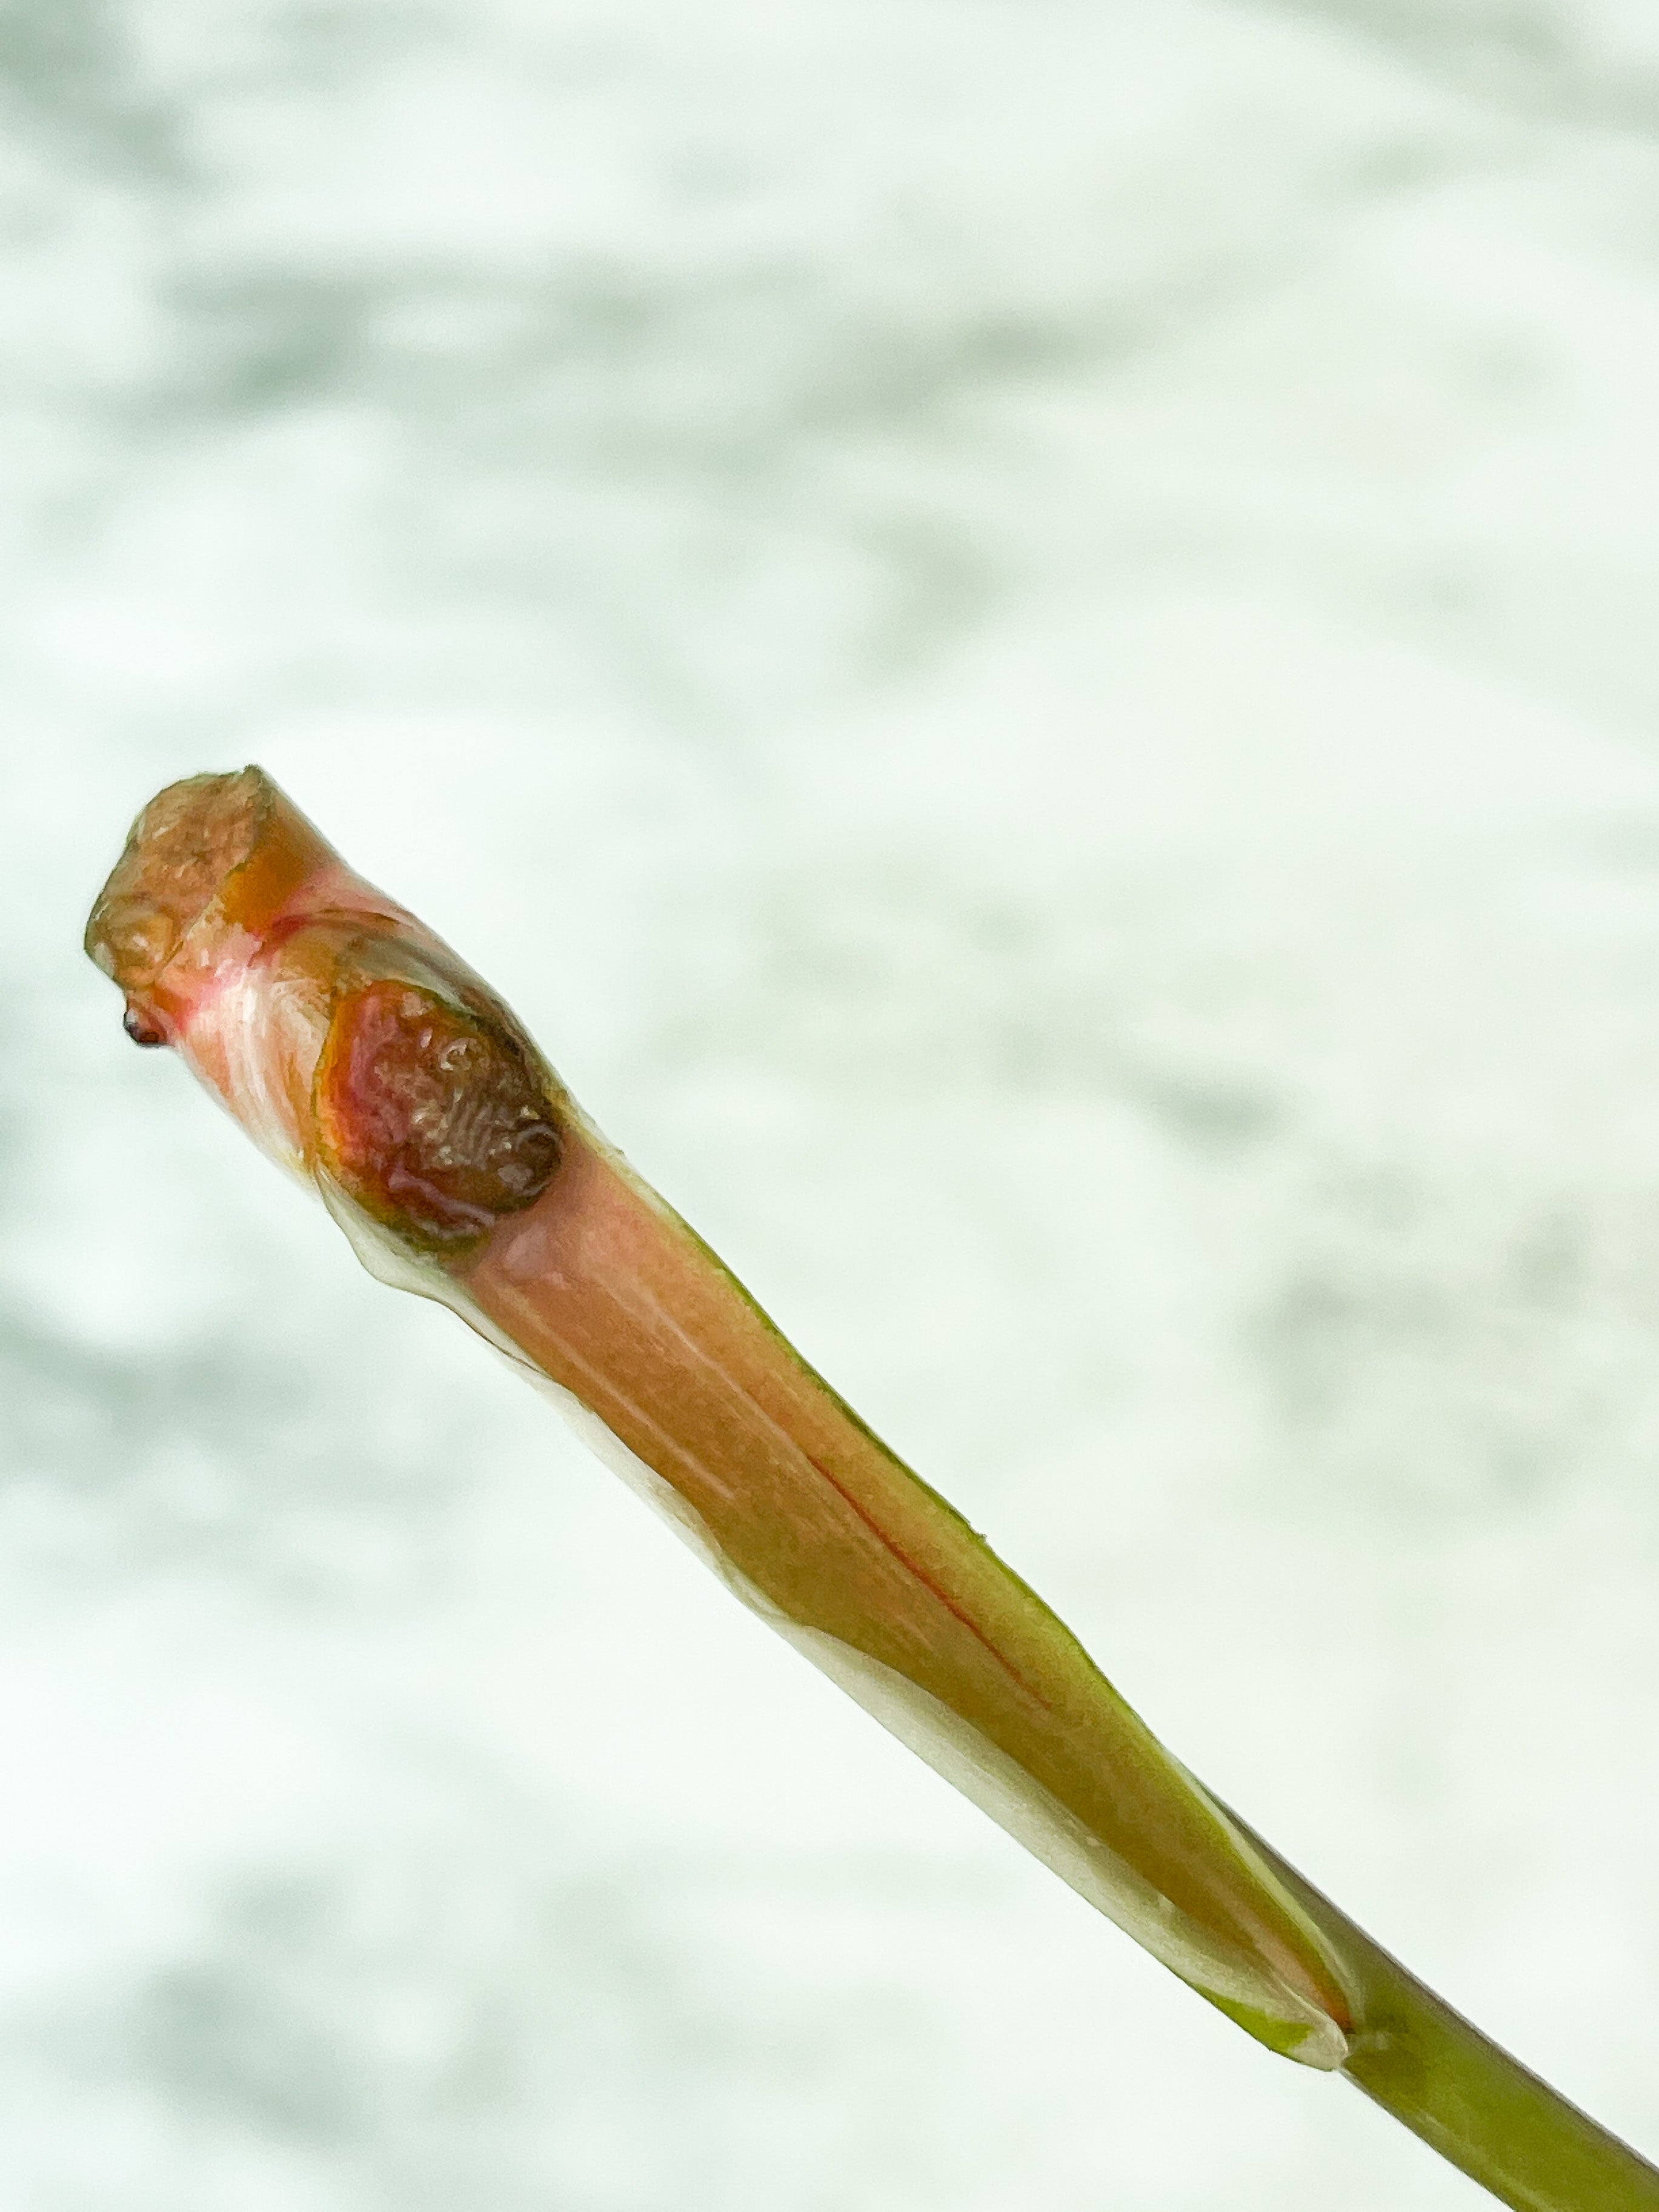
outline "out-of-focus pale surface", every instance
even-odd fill
[[[1252,4],[374,0],[13,0],[0,9],[7,990],[0,1603],[0,2203],[19,2212],[939,2212],[1450,2208],[1476,2195],[1340,2086],[1273,2061],[1152,1966],[738,1611],[446,1315],[384,1294],[162,1056],[134,1054],[77,936],[131,812],[172,776],[253,758],[513,996],[585,1100],[852,1398],[1051,1597],[1177,1751],[1446,1992],[1650,2151],[1659,2145],[1659,766],[1658,39],[1650,9],[1587,0]]]

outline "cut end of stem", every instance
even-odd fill
[[[237,771],[194,775],[166,787],[141,813],[93,909],[83,943],[90,957],[125,994],[127,1033],[144,1046],[177,1042],[179,1028],[229,952],[262,936],[301,885],[340,866],[333,850],[261,769],[252,765]]]
[[[150,994],[191,929],[218,896],[228,879],[252,855],[278,794],[261,770],[252,766],[234,773],[198,775],[170,785],[147,805],[132,825],[125,849],[94,906],[83,942],[89,957],[127,994],[130,1004]]]

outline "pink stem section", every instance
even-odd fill
[[[557,1178],[531,1210],[501,1224],[459,1279],[485,1317],[547,1376],[570,1391],[690,1507],[720,1556],[793,1625],[819,1631],[915,1684],[988,1738],[1129,1865],[1157,1869],[1157,1887],[1181,1911],[1239,1951],[1261,1958],[1328,2017],[1346,2025],[1347,2001],[1334,1978],[1315,1979],[1302,1942],[1261,1909],[1218,1852],[1218,1826],[1206,1802],[1171,1778],[1167,1754],[1110,1688],[1070,1633],[945,1502],[914,1476],[805,1364],[708,1250],[597,1140],[573,1124]]]

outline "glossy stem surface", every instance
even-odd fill
[[[1133,1874],[1155,1884],[1170,1963],[1214,1998],[1292,2007],[1281,2048],[1305,2039],[1294,2021],[1328,2039],[1328,2065],[1340,2056],[1348,1998],[1304,1922],[1218,1810],[1107,1681],[1068,1630],[955,1510],[905,1467],[803,1360],[703,1243],[600,1140],[573,1123],[556,1179],[532,1208],[502,1224],[458,1279],[484,1316],[544,1374],[571,1393],[689,1509],[713,1562],[786,1632],[805,1632],[821,1663],[843,1650],[884,1669],[893,1702],[914,1690],[916,1748],[933,1714],[947,1735],[956,1723],[1032,1784],[1027,1842],[1044,1815],[1096,1856],[1102,1893],[1119,1884],[1117,1917],[1138,1918]],[[1158,1948],[1158,1925],[1134,1929]]]
[[[1365,2094],[1501,2201],[1522,2212],[1659,2212],[1659,2171],[1456,2012],[1348,1917],[1235,1814],[1231,1817],[1318,1926],[1326,1932],[1357,1988],[1362,2026],[1342,2070]]]
[[[462,1279],[483,1313],[548,1376],[580,1399],[693,1510],[722,1565],[787,1618],[873,1658],[981,1732],[1128,1865],[1157,1865],[1163,1894],[1224,1942],[1269,1955],[1285,1977],[1307,1987],[1305,1943],[1297,1947],[1238,1874],[1204,1808],[1215,1801],[1171,1779],[1167,1755],[1056,1620],[951,1508],[913,1476],[817,1377],[701,1243],[602,1144],[581,1136],[569,1145],[557,1183],[537,1207],[501,1228]],[[1528,2212],[1659,2212],[1659,2172],[1497,2045],[1409,1972],[1226,1807],[1216,1808],[1324,1941],[1340,1981],[1309,1992],[1342,2009],[1348,2048],[1341,2069],[1368,2096],[1504,2203]]]

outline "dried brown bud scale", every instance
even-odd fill
[[[546,1081],[529,1051],[504,1027],[407,981],[385,977],[347,989],[337,1002],[315,1078],[313,1095],[318,1156],[329,1175],[374,1218],[421,1249],[460,1255],[507,1216],[528,1207],[547,1188],[559,1164],[562,1139]]]

